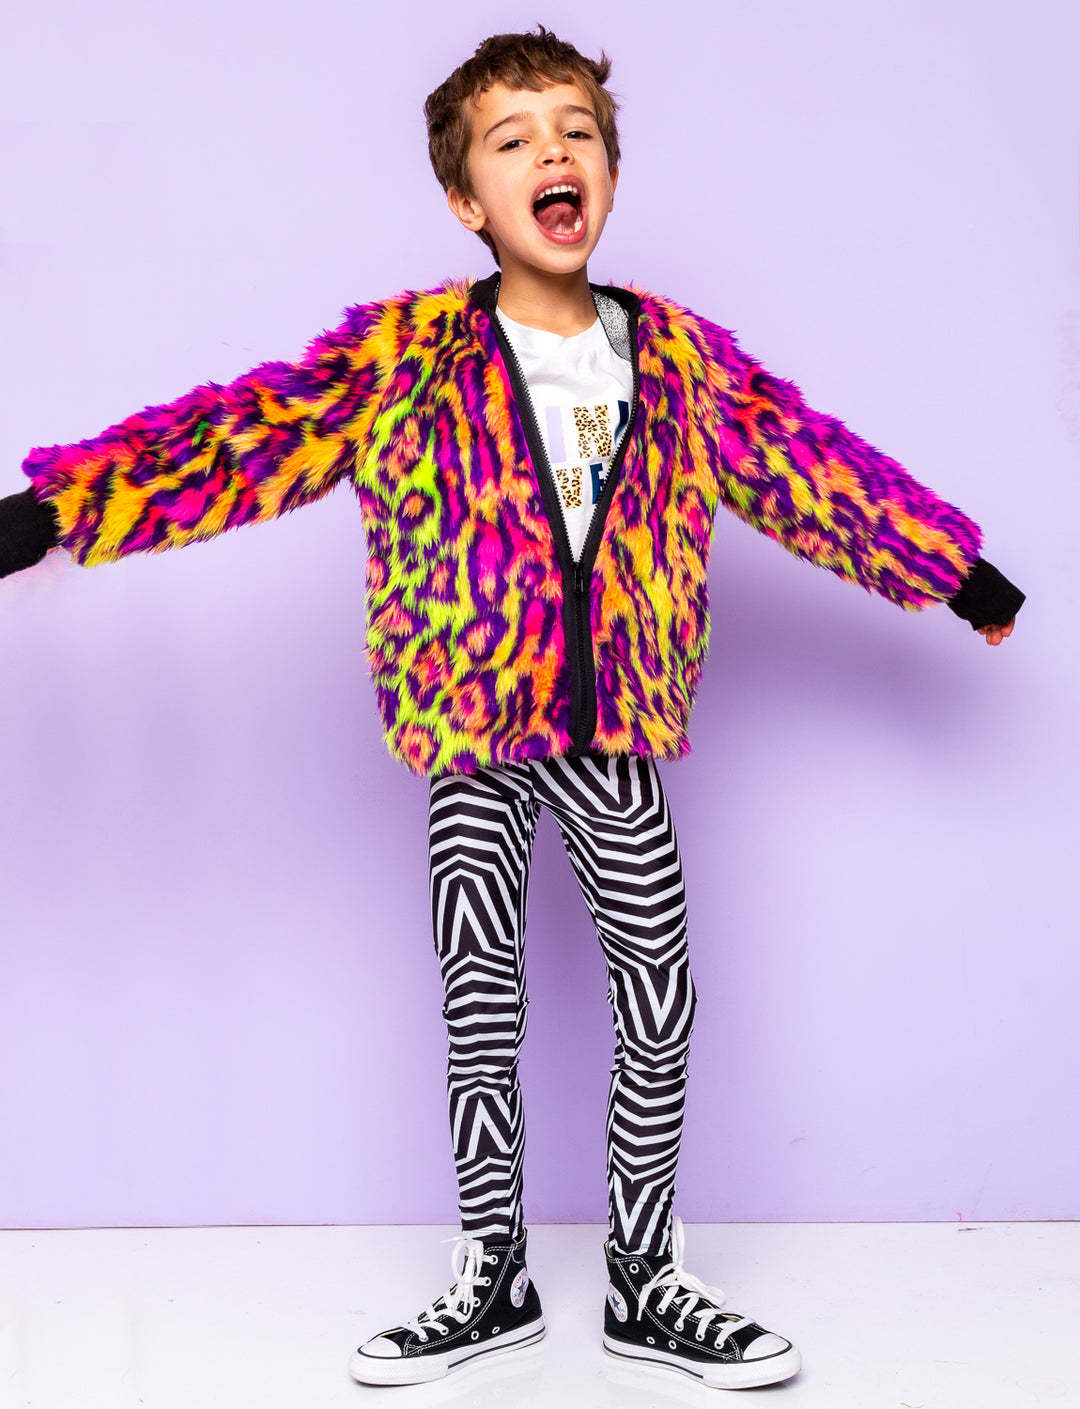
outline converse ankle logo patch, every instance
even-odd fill
[[[617,1319],[621,1322],[626,1322],[628,1315],[627,1305],[624,1297],[613,1285],[609,1284],[607,1298]]]
[[[515,1307],[522,1307],[529,1281],[527,1270],[523,1268],[514,1279],[510,1291],[510,1296],[512,1303]]]

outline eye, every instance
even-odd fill
[[[501,145],[498,150],[503,151],[508,151],[515,150],[517,146],[524,144],[524,139],[510,139]]]
[[[592,137],[593,133],[583,130],[572,130],[565,135],[568,137],[576,137],[588,139]]]

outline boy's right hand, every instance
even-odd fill
[[[1002,641],[1012,633],[1015,622],[1015,616],[1004,625],[986,625],[976,628],[978,634],[983,635],[987,643],[993,646],[999,645]]]
[[[979,557],[955,594],[947,600],[948,607],[983,637],[987,644],[996,646],[1012,633],[1017,613],[1026,600],[1023,593],[990,563]]]
[[[48,551],[58,543],[58,525],[51,506],[39,502],[31,488],[23,492],[0,499],[0,578],[34,565],[42,560]]]

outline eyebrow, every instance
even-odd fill
[[[485,141],[502,126],[516,122],[529,120],[534,114],[526,111],[519,111],[500,120],[485,132],[483,139]],[[590,109],[579,105],[565,104],[555,110],[555,115],[560,116],[575,114],[589,117],[595,122],[597,121],[595,113]]]

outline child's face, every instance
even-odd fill
[[[487,230],[496,244],[504,277],[520,268],[556,275],[571,273],[583,268],[598,241],[612,205],[618,169],[611,169],[591,101],[577,84],[561,84],[536,92],[497,85],[483,94],[473,106],[469,169],[474,192],[470,197],[452,187],[448,194],[449,205],[462,223],[471,231]],[[560,185],[571,189],[544,195]]]

